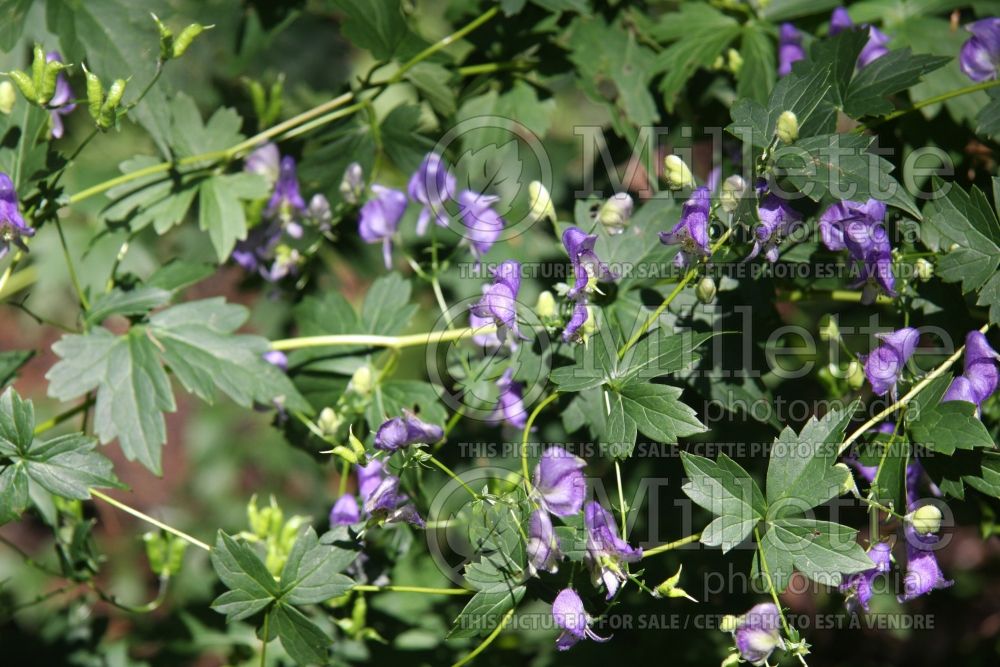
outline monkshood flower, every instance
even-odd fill
[[[555,534],[552,522],[548,512],[543,509],[536,509],[529,518],[528,537],[526,548],[529,568],[532,575],[540,571],[546,571],[550,573],[556,573],[558,569],[558,563],[562,558],[558,540]]]
[[[935,590],[950,587],[955,582],[945,579],[936,558],[935,548],[941,537],[933,534],[921,535],[909,523],[904,530],[907,543],[907,567],[903,582],[904,592],[897,598],[899,602],[906,602]]]
[[[502,346],[502,342],[495,331],[490,331],[486,333],[478,333],[472,336],[473,343],[487,350],[491,350],[496,349]],[[481,317],[475,314],[474,310],[470,310],[469,317],[469,326],[473,329],[479,329],[494,324],[493,316],[485,317]]]
[[[488,323],[492,321],[497,327],[497,337],[502,342],[506,339],[507,331],[511,332],[515,338],[525,338],[519,331],[517,321],[517,298],[520,286],[520,276],[521,268],[520,263],[514,260],[507,260],[494,270],[494,282],[483,288],[483,298],[470,308],[471,313]]]
[[[779,76],[785,76],[791,73],[793,63],[805,59],[805,52],[801,44],[802,36],[800,32],[790,23],[782,23],[779,29],[779,48],[778,55],[779,63],[777,72]]]
[[[385,523],[391,523],[406,522],[422,528],[426,525],[412,504],[408,502],[408,497],[399,491],[400,478],[386,474],[366,500],[364,504],[364,509],[370,516],[383,519]]]
[[[351,525],[359,522],[360,518],[360,512],[357,500],[354,495],[349,494],[345,494],[338,499],[331,509],[329,516],[329,521],[331,526],[344,525]]]
[[[570,516],[579,512],[583,505],[585,493],[585,479],[582,471],[586,464],[584,460],[559,446],[551,446],[543,452],[533,473],[533,486],[540,496],[539,503],[544,510],[561,517]]]
[[[875,566],[871,569],[856,573],[845,579],[840,585],[840,591],[848,594],[847,603],[847,609],[857,614],[859,607],[868,612],[872,592],[872,585],[877,575],[889,572],[891,565],[891,548],[889,544],[884,542],[879,542],[872,546],[867,553]]]
[[[596,234],[587,234],[577,227],[573,226],[568,228],[563,232],[562,241],[569,257],[574,271],[575,279],[573,287],[568,291],[567,296],[572,299],[582,294],[595,291],[597,282],[614,280],[616,276],[605,263],[601,261],[595,252],[594,248],[598,238]]]
[[[374,443],[375,448],[383,451],[394,452],[405,447],[419,443],[428,444],[441,440],[444,436],[443,429],[439,426],[423,422],[414,415],[404,411],[404,416],[391,418],[383,423],[376,432]]]
[[[761,223],[755,230],[755,240],[751,253],[747,256],[747,260],[753,259],[762,253],[769,262],[774,263],[779,259],[779,246],[784,239],[788,235],[795,223],[801,221],[801,215],[777,195],[769,192],[757,207]]]
[[[61,117],[74,111],[76,105],[69,102],[75,97],[66,77],[63,73],[58,73],[56,80],[55,90],[47,105],[53,108],[49,111],[51,126],[51,136],[58,139],[64,135],[64,125]],[[46,56],[47,62],[63,62],[61,55],[58,51],[51,51]]]
[[[490,249],[502,233],[505,223],[504,219],[491,207],[498,201],[500,197],[481,194],[464,189],[457,197],[461,219],[467,230],[466,235],[470,242],[473,254],[477,259],[481,259]]]
[[[975,390],[971,382],[966,377],[959,375],[953,379],[948,389],[943,396],[941,402],[956,401],[963,401],[972,403],[978,406],[977,395]]]
[[[896,295],[892,270],[892,249],[884,225],[886,204],[871,198],[864,203],[842,200],[828,207],[820,217],[819,224],[821,238],[825,246],[832,251],[847,249],[852,257],[861,267],[859,279],[855,286],[864,285],[862,303],[871,304],[879,289],[892,297]]]
[[[521,384],[513,381],[513,370],[509,367],[496,382],[499,392],[498,402],[490,420],[495,423],[501,421],[518,429],[524,429],[527,419],[527,414],[523,404]]]
[[[269,363],[275,366],[283,371],[287,371],[288,365],[288,359],[286,354],[279,350],[269,350],[262,355],[262,358]]]
[[[875,394],[881,396],[891,392],[894,401],[896,397],[896,386],[902,371],[912,355],[919,340],[919,332],[911,326],[888,333],[880,333],[875,335],[882,343],[868,355],[859,355],[859,359],[863,362],[865,375]]]
[[[26,253],[28,249],[22,237],[33,237],[36,231],[26,223],[19,211],[19,203],[13,182],[6,173],[0,172],[0,258],[4,257],[9,251],[11,242]]]
[[[567,324],[562,334],[563,341],[568,343],[582,336],[582,330],[587,323],[590,317],[590,311],[585,301],[581,300],[576,302],[571,318]]]
[[[754,665],[764,665],[775,649],[784,647],[784,643],[780,634],[781,622],[780,612],[774,603],[761,603],[753,607],[745,614],[738,619],[737,624],[733,632],[737,649],[742,659]]]
[[[269,269],[261,271],[261,275],[270,282],[277,282],[289,275],[294,275],[298,273],[299,266],[304,262],[304,258],[298,250],[284,244],[280,244],[276,247],[274,260]],[[298,228],[301,235],[301,227],[296,223],[293,225]],[[290,229],[292,224],[287,227]]]
[[[634,205],[632,197],[624,192],[618,192],[608,199],[599,209],[597,213],[597,220],[610,235],[618,235],[624,231],[632,214]]]
[[[328,199],[322,194],[316,192],[310,199],[305,215],[316,227],[322,231],[329,230],[332,219],[332,211]]]
[[[364,466],[357,466],[358,492],[363,502],[367,502],[386,475],[383,463],[377,459],[373,459]]]
[[[875,60],[885,55],[889,52],[887,45],[890,39],[889,37],[873,26],[867,26],[868,32],[868,40],[858,56],[857,66],[860,70]],[[833,12],[831,16],[829,34],[833,36],[844,30],[853,28],[854,24],[846,9],[838,6]]]
[[[281,238],[281,230],[280,225],[267,221],[263,221],[248,232],[246,239],[237,242],[230,256],[245,270],[249,272],[260,272],[266,279],[269,274],[266,266]]]
[[[965,43],[960,52],[959,64],[962,71],[973,81],[982,82],[996,78],[998,67],[1000,67],[1000,18],[985,18],[970,24],[965,27],[972,35]]]
[[[990,345],[983,333],[979,331],[973,331],[967,334],[965,345],[963,375],[971,384],[977,405],[980,405],[996,391],[1000,374],[998,370],[997,362],[1000,356]]]
[[[262,145],[250,153],[244,160],[244,171],[260,175],[266,179],[269,185],[273,185],[277,181],[280,170],[281,157],[277,145],[273,143],[269,142]]]
[[[391,269],[392,238],[405,211],[407,201],[406,196],[403,192],[376,184],[371,186],[374,197],[369,199],[361,208],[359,219],[359,233],[362,239],[368,243],[383,242],[383,256],[386,269]]]
[[[589,627],[591,620],[586,612],[581,599],[577,593],[571,588],[566,588],[559,593],[553,602],[552,609],[552,615],[555,625],[560,628],[561,632],[556,641],[557,650],[567,650],[583,639],[589,639],[600,642],[605,642],[611,639],[602,637],[593,632]]]
[[[593,501],[586,504],[584,511],[584,523],[587,533],[586,553],[584,560],[591,572],[595,586],[603,583],[607,590],[607,599],[613,598],[619,587],[627,578],[621,563],[638,561],[642,556],[642,549],[629,546],[620,536],[617,525],[612,515],[599,504]]]
[[[306,204],[301,194],[297,175],[295,159],[289,156],[281,158],[279,173],[272,195],[265,210],[265,216],[282,221],[288,234],[293,238],[301,238],[303,231],[301,225],[295,221],[296,217],[304,213],[306,209]]]
[[[444,206],[444,202],[454,197],[456,182],[443,158],[438,153],[427,153],[418,169],[411,177],[408,184],[408,193],[411,200],[422,205],[415,230],[419,236],[424,234],[432,217],[437,225],[447,228],[449,220],[447,211]]]
[[[690,197],[683,206],[679,221],[670,232],[659,232],[660,242],[667,245],[680,244],[680,250],[674,260],[674,265],[680,268],[687,268],[696,262],[699,257],[708,257],[711,251],[708,228],[711,203],[709,188],[699,187],[693,191]]]
[[[346,203],[354,205],[360,202],[364,187],[364,182],[363,169],[360,163],[356,162],[352,162],[346,167],[340,184],[338,189],[342,197]]]

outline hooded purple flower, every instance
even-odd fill
[[[919,340],[919,332],[910,326],[890,333],[879,333],[874,336],[883,343],[868,355],[859,355],[859,359],[864,362],[864,372],[875,394],[881,396],[891,392],[894,401],[896,397],[896,386],[903,369],[912,355]]]
[[[351,525],[359,522],[360,518],[360,513],[356,497],[350,494],[345,494],[338,499],[331,509],[329,519],[331,526],[344,525]]]
[[[890,40],[889,37],[873,26],[867,26],[869,39],[859,54],[857,61],[857,66],[860,70],[875,60],[885,55],[889,52],[887,45]],[[832,13],[830,22],[829,35],[833,36],[844,30],[853,28],[854,24],[846,9],[838,6]]]
[[[559,593],[553,602],[552,609],[552,615],[555,625],[563,630],[555,642],[560,651],[569,649],[578,642],[587,638],[600,642],[606,642],[609,638],[603,638],[596,634],[589,628],[590,618],[586,612],[581,599],[577,593],[571,588],[566,588]]]
[[[411,176],[408,186],[409,198],[423,206],[418,218],[416,229],[418,235],[423,235],[432,216],[436,224],[442,227],[448,227],[448,213],[444,207],[444,202],[454,197],[456,181],[441,156],[436,153],[428,153],[421,163],[417,171]]]
[[[945,579],[936,558],[935,549],[940,537],[934,534],[922,535],[915,530],[911,525],[907,524],[904,530],[907,543],[907,567],[903,582],[904,592],[897,598],[899,602],[906,602],[937,589],[949,588],[955,582]]]
[[[9,252],[10,244],[14,243],[20,250],[27,252],[28,248],[21,238],[34,236],[35,230],[27,225],[20,213],[17,195],[13,182],[6,173],[0,172],[0,258],[4,257]]]
[[[69,102],[73,99],[74,95],[67,78],[63,73],[57,74],[55,90],[47,105],[51,108],[49,113],[51,122],[51,136],[57,139],[62,137],[64,133],[64,127],[62,116],[67,115],[75,109],[76,105]],[[47,62],[63,62],[61,55],[58,51],[51,51],[46,56]]]
[[[286,354],[279,350],[270,350],[262,354],[263,359],[269,363],[275,366],[283,371],[287,371],[288,365],[288,359]]]
[[[840,584],[840,591],[848,594],[847,605],[849,610],[856,613],[859,607],[868,612],[872,592],[872,585],[877,575],[889,572],[891,565],[891,548],[889,544],[884,542],[878,542],[868,550],[868,555],[874,564],[873,568],[852,575]]]
[[[975,403],[980,405],[996,391],[998,384],[998,368],[997,363],[1000,356],[990,345],[984,334],[979,331],[972,331],[967,334],[965,345],[963,374],[970,384],[976,399]]]
[[[976,393],[972,383],[965,377],[960,375],[954,378],[941,400],[941,402],[956,401],[964,401],[978,405]]]
[[[491,418],[494,423],[502,421],[518,429],[524,429],[527,420],[527,416],[522,397],[522,385],[513,380],[513,370],[509,367],[495,383],[500,391],[497,405]]]
[[[599,259],[594,250],[598,238],[596,234],[587,234],[577,227],[573,226],[568,228],[563,232],[562,241],[569,257],[574,271],[575,281],[573,286],[566,295],[571,299],[594,290],[593,284],[599,281],[615,280],[615,275],[606,264]]]
[[[584,507],[584,523],[587,533],[587,550],[584,560],[591,572],[595,586],[603,582],[607,590],[607,599],[613,598],[621,583],[627,579],[621,566],[622,562],[635,562],[642,558],[642,549],[629,546],[620,536],[617,525],[612,515],[599,504],[591,501]]]
[[[679,220],[670,232],[660,232],[659,236],[661,243],[669,245],[680,244],[680,250],[674,261],[674,265],[681,268],[688,267],[695,263],[699,257],[708,257],[711,251],[708,228],[711,203],[709,189],[703,186],[695,189],[688,200],[684,203]]]
[[[577,301],[572,315],[563,332],[562,336],[563,342],[570,342],[576,338],[580,329],[585,325],[589,317],[589,313],[587,305],[584,301]]]
[[[742,659],[754,665],[764,665],[774,650],[785,646],[780,634],[781,622],[780,612],[774,603],[761,603],[753,607],[739,619],[738,625],[734,631],[736,646]]]
[[[753,248],[746,260],[753,259],[763,252],[767,260],[772,263],[776,262],[779,257],[779,245],[789,233],[795,223],[801,221],[801,215],[782,199],[773,193],[768,193],[757,207],[761,223],[755,230],[755,239]]]
[[[291,223],[292,219],[297,215],[304,213],[306,205],[301,195],[294,158],[286,156],[281,159],[279,173],[272,195],[264,214],[271,218],[280,219],[288,224],[287,231],[294,238],[300,238],[302,234],[301,226],[296,223]]]
[[[386,269],[391,269],[392,237],[395,233],[406,208],[406,195],[401,191],[378,185],[371,185],[373,196],[361,207],[359,221],[359,233],[362,239],[368,243],[383,242],[383,253]]]
[[[276,144],[268,142],[253,150],[244,160],[244,171],[260,175],[266,179],[269,184],[274,184],[278,178],[281,166],[281,158],[279,150]]]
[[[550,513],[563,517],[573,515],[579,512],[583,504],[585,493],[585,482],[583,472],[586,462],[559,446],[551,446],[543,452],[533,473],[533,486],[541,496],[540,505]]]
[[[559,545],[550,516],[544,509],[537,509],[532,513],[529,522],[526,550],[530,570],[533,575],[538,571],[546,571],[550,573],[556,573],[558,569],[558,563],[562,558]]]
[[[825,246],[832,251],[847,249],[850,255],[860,268],[859,280],[855,283],[855,287],[863,285],[862,304],[873,303],[879,289],[892,297],[896,295],[892,270],[892,248],[884,226],[886,203],[871,198],[863,204],[852,201],[841,201],[830,206],[821,216],[819,222],[820,234]]]
[[[364,466],[357,466],[358,492],[363,503],[367,502],[386,475],[382,461],[373,459]]]
[[[390,419],[383,423],[377,431],[374,440],[375,448],[383,451],[394,452],[404,447],[419,443],[428,444],[441,440],[444,436],[443,429],[439,426],[423,422],[414,415],[404,411],[404,416]]]
[[[477,259],[481,259],[490,249],[502,233],[505,223],[502,217],[491,206],[499,201],[499,197],[486,195],[464,190],[457,197],[461,219],[467,230],[466,235],[470,242],[473,254]]]
[[[779,29],[778,56],[779,63],[777,72],[779,76],[785,76],[791,73],[793,63],[805,59],[805,52],[801,44],[802,36],[800,32],[790,23],[782,23]]]
[[[374,517],[381,518],[387,523],[407,522],[422,528],[426,525],[412,504],[408,502],[408,497],[399,491],[399,478],[392,475],[385,475],[364,502],[364,511]]]
[[[985,18],[970,24],[965,27],[972,35],[961,48],[959,61],[961,70],[973,81],[982,82],[996,78],[998,66],[1000,66],[1000,18]]]
[[[485,349],[492,350],[501,347],[502,343],[494,330],[487,333],[479,333],[472,336],[473,343]],[[473,329],[479,329],[494,324],[492,316],[486,317],[481,317],[475,314],[474,310],[470,310],[469,317],[469,326]]]
[[[519,292],[521,267],[519,262],[512,260],[505,260],[494,272],[494,282],[483,289],[483,298],[469,309],[476,316],[485,320],[491,320],[497,327],[498,340],[505,341],[507,329],[517,338],[525,339],[518,330],[516,300]]]

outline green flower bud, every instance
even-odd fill
[[[819,331],[820,339],[826,341],[834,340],[839,340],[840,336],[839,328],[836,317],[826,316],[821,321],[821,325]]]
[[[746,190],[746,183],[742,177],[738,175],[733,175],[726,178],[722,185],[720,195],[720,204],[724,211],[731,213],[735,211]]]
[[[35,104],[38,102],[37,90],[31,78],[25,72],[18,70],[14,70],[7,74],[17,87],[28,102]]]
[[[834,465],[834,467],[842,477],[840,489],[841,495],[848,494],[857,496],[858,493],[854,477],[851,470],[846,464],[841,462]]]
[[[176,38],[173,43],[172,57],[176,59],[181,57],[196,37],[206,30],[213,28],[214,25],[205,26],[195,23],[185,27]]]
[[[528,187],[530,206],[529,216],[534,223],[545,218],[547,218],[554,223],[557,219],[556,214],[550,193],[540,181],[531,181]]]
[[[100,129],[107,129],[113,126],[117,117],[117,111],[125,90],[127,82],[123,79],[116,79],[109,88],[107,94],[98,114],[97,124]]]
[[[554,319],[557,315],[557,307],[555,299],[552,293],[547,290],[543,290],[538,296],[535,307],[535,312],[541,320],[545,321]]]
[[[47,98],[43,100],[40,93],[42,89],[45,75],[45,69],[47,62],[46,54],[43,48],[40,44],[36,43],[33,48],[32,75],[32,81],[36,95],[36,101],[40,104],[47,102]]]
[[[264,126],[270,126],[276,123],[280,117],[283,100],[283,88],[284,76],[282,73],[270,87],[268,97],[268,103],[261,121]]]
[[[367,364],[359,367],[353,374],[348,387],[360,395],[366,396],[370,394],[374,387],[374,380],[371,369]]]
[[[91,116],[95,121],[99,120],[101,107],[104,99],[104,93],[103,86],[100,79],[97,75],[90,71],[83,65],[86,81],[86,89],[88,104],[88,110]]]
[[[848,366],[847,371],[847,381],[850,388],[854,390],[860,389],[864,384],[866,380],[862,365],[856,361],[851,361]]]
[[[930,534],[939,532],[941,526],[942,516],[941,510],[935,505],[929,504],[920,507],[905,516],[905,520],[909,522],[918,533],[925,534]]]
[[[248,523],[253,534],[262,540],[277,535],[283,522],[283,513],[272,495],[269,506],[262,508],[258,508],[256,494],[254,494],[248,503],[247,507]]]
[[[707,304],[713,301],[717,292],[717,287],[713,278],[709,276],[705,276],[698,283],[695,290],[696,296],[700,302]]]
[[[695,184],[693,175],[688,166],[681,158],[675,155],[669,155],[664,159],[665,173],[665,177],[670,188],[677,190],[685,188],[692,188]]]
[[[329,407],[324,407],[319,414],[317,421],[317,426],[322,433],[327,436],[331,436],[335,434],[342,422],[342,420],[333,408]]]
[[[172,58],[174,43],[173,33],[167,26],[162,23],[155,13],[150,13],[158,28],[160,40],[160,51],[159,58],[162,63]]]
[[[914,265],[915,274],[920,281],[925,282],[929,280],[934,275],[934,267],[932,263],[925,258],[918,258]]]
[[[183,563],[183,558],[187,544],[182,540],[168,533],[151,531],[144,534],[143,539],[145,544],[146,554],[152,571],[161,577],[169,577],[179,572]]]
[[[732,615],[726,615],[721,619],[719,629],[725,632],[734,632],[739,624],[739,617]]]
[[[16,102],[16,92],[13,85],[8,81],[0,82],[0,113],[6,115],[10,114]]]
[[[799,129],[797,117],[793,112],[786,110],[778,117],[776,132],[779,139],[786,144],[791,144],[795,142],[799,135]]]
[[[744,62],[742,56],[736,49],[731,48],[726,52],[727,60],[727,67],[734,75],[738,75],[742,68]]]
[[[41,86],[38,96],[40,104],[45,104],[50,100],[55,92],[57,79],[58,75],[67,67],[64,63],[54,60],[47,63],[45,67]]]
[[[608,199],[599,209],[597,219],[609,234],[616,235],[623,232],[632,214],[634,204],[631,196],[624,192],[618,192]]]
[[[694,602],[698,601],[682,589],[677,586],[682,572],[682,566],[679,566],[678,571],[659,585],[654,590],[654,595],[658,597],[666,597],[673,598],[684,597]]]

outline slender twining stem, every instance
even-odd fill
[[[766,577],[769,590],[775,605],[777,607],[786,636],[791,636],[791,631],[778,596],[774,582],[768,566],[761,541],[759,528],[755,526],[754,529],[760,566]]]
[[[619,359],[623,358],[626,352],[635,345],[681,292],[699,273],[698,268],[693,268],[685,274],[681,280],[643,324],[623,346],[618,352]],[[712,245],[710,256],[716,252],[726,242],[733,232],[732,226]]]
[[[86,410],[93,405],[94,401],[93,397],[89,397],[80,404],[53,417],[45,421],[39,423],[35,426],[34,433],[36,436],[42,434],[61,423]]]
[[[355,335],[336,335],[301,337],[272,341],[271,346],[274,350],[289,350],[313,347],[357,346],[399,348],[434,344],[465,339],[496,332],[496,326],[491,324],[478,327],[469,327],[440,332],[431,332],[399,336],[390,336],[359,334]]]
[[[871,122],[865,125],[869,128],[873,127],[885,122],[932,105],[944,102],[950,99],[988,89],[995,87],[1000,84],[1000,80],[990,80],[950,91],[915,103],[909,107],[897,110]]]
[[[909,390],[903,397],[871,418],[850,434],[839,447],[838,455],[842,454],[864,433],[898,410],[909,404],[912,400],[916,396],[934,380],[945,373],[962,355],[965,349],[963,345],[954,353]],[[980,332],[985,334],[990,325],[988,324],[980,328]]]
[[[453,667],[461,667],[469,663],[487,648],[500,634],[514,613],[513,607],[503,616],[495,629],[474,649],[468,654],[451,666]]]
[[[400,67],[390,78],[387,83],[397,83],[402,80],[407,71],[432,55],[461,39],[494,17],[499,13],[499,5],[495,5],[478,17],[458,30],[446,36],[437,42],[429,46],[414,56]]]
[[[190,544],[206,551],[211,551],[211,547],[206,543],[201,541],[182,531],[152,517],[95,489],[90,489],[90,494],[95,497],[123,511],[184,540]]]
[[[627,540],[627,514],[624,496],[620,462],[616,459],[614,463],[618,496],[620,517],[621,519],[621,532],[623,540]]]
[[[699,532],[680,539],[653,548],[648,550],[644,550],[642,557],[645,558],[662,553],[680,548],[681,547],[698,541],[701,537],[701,533]]]
[[[521,457],[521,465],[523,480],[526,487],[530,490],[530,479],[528,467],[528,440],[531,429],[537,417],[544,408],[559,397],[559,393],[555,391],[538,403],[530,414],[525,424],[522,435],[521,449],[520,453]]]
[[[878,482],[890,451],[899,432],[903,419],[903,413],[896,420],[892,434],[884,446],[878,466],[869,488],[869,494],[866,499],[859,496],[860,500],[869,504],[869,540],[873,543],[878,541],[880,537],[878,514],[877,509],[899,518],[903,517],[897,513],[880,504],[872,498],[878,491]],[[905,410],[905,406],[901,411]]]
[[[434,456],[427,454],[427,460],[429,461],[452,479],[458,483],[471,495],[473,499],[479,499],[480,496],[459,477],[456,473]]]
[[[434,595],[441,595],[460,596],[473,595],[476,591],[459,588],[441,588],[398,585],[356,585],[352,590],[360,592],[389,592],[410,593]]]

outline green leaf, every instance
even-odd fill
[[[369,50],[376,60],[387,60],[395,56],[400,46],[409,35],[409,30],[401,9],[400,0],[333,0],[333,5],[343,13],[346,19],[341,27],[342,35],[359,48]]]
[[[708,8],[704,5],[691,5],[699,7],[698,11],[703,15],[704,20],[694,24],[673,44],[655,58],[655,70],[665,72],[659,87],[664,96],[664,102],[668,112],[673,112],[677,97],[693,74],[699,69],[711,66],[719,55],[724,52],[727,46],[741,34],[741,27],[735,20],[713,9],[717,16],[714,21],[708,22]],[[681,26],[686,26],[683,11],[674,17]]]
[[[976,133],[987,137],[995,137],[1000,135],[1000,95],[995,89],[989,90],[989,102],[982,107],[976,118]]]
[[[577,392],[600,386],[618,377],[617,346],[613,336],[604,330],[600,330],[589,340],[587,345],[577,346],[573,353],[575,360],[573,364],[555,369],[550,373],[550,378],[558,387],[560,392]]]
[[[172,292],[177,291],[201,281],[214,273],[215,267],[209,264],[192,262],[178,259],[174,259],[160,267],[145,281],[145,286],[158,288]]]
[[[659,327],[628,350],[619,363],[622,370],[620,374],[623,379],[628,380],[635,378],[647,380],[693,367],[702,358],[694,351],[705,342],[715,336],[717,332],[699,333],[688,331],[672,335],[665,329]]]
[[[837,461],[839,446],[856,406],[851,406],[845,411],[833,410],[821,419],[811,418],[797,436],[791,428],[786,427],[772,445],[767,473],[766,488],[769,515],[775,517],[800,514],[838,496],[849,472],[834,465]]]
[[[295,605],[320,603],[339,596],[352,589],[355,583],[349,576],[338,573],[357,557],[357,552],[348,552],[351,558],[345,563],[338,553],[345,551],[336,547],[321,543],[312,527],[308,527],[299,535],[290,552],[281,574],[280,583],[282,601]]]
[[[807,577],[818,583],[833,586],[839,585],[845,576],[873,568],[873,563],[856,540],[857,531],[841,524],[802,518],[782,518],[769,523],[762,541],[767,545],[764,552],[770,572],[778,582],[786,582],[791,573],[787,566],[788,562]]]
[[[709,546],[721,546],[723,553],[727,552],[746,539],[752,532],[754,527],[765,515],[767,508],[763,495],[756,483],[742,467],[723,453],[716,461],[681,451],[681,459],[687,479],[681,490],[694,502],[717,516],[702,533],[701,542]]]
[[[9,350],[0,352],[0,388],[12,381],[21,367],[34,356],[34,350]]]
[[[856,74],[849,85],[844,102],[844,112],[853,118],[884,115],[894,110],[894,106],[886,97],[911,87],[918,83],[924,75],[942,67],[951,61],[950,57],[919,54],[913,55],[908,47],[891,51],[887,54],[875,60]]]
[[[26,508],[29,500],[28,491],[28,478],[22,464],[16,463],[3,467],[0,471],[0,525],[18,519]]]
[[[100,212],[104,218],[111,221],[126,221],[133,232],[152,224],[158,234],[163,234],[184,220],[198,191],[198,185],[207,177],[203,174],[189,172],[175,177],[168,174],[159,173],[135,178],[107,192],[112,201]],[[130,174],[159,164],[161,160],[150,156],[137,155],[120,163],[119,170],[124,174]]]
[[[816,14],[828,14],[834,8],[843,4],[841,0],[771,0],[761,11],[762,17],[772,22],[785,21]]]
[[[749,98],[761,103],[767,101],[770,92],[775,83],[776,77],[775,63],[777,58],[771,36],[757,22],[749,22],[743,28],[740,52],[743,62],[738,75],[737,95],[741,98]]]
[[[497,626],[505,614],[516,606],[523,597],[526,590],[526,586],[521,585],[503,590],[478,591],[469,601],[455,620],[454,625],[449,635],[451,637],[472,637],[486,635]]]
[[[635,421],[627,412],[625,408],[625,398],[620,392],[601,389],[600,393],[604,399],[601,404],[600,411],[603,416],[603,434],[600,440],[603,446],[607,448],[611,456],[618,459],[624,459],[631,456],[637,437],[637,425]]]
[[[970,450],[977,447],[994,448],[995,444],[988,430],[976,416],[976,405],[963,401],[949,401],[938,405],[931,409],[922,411],[919,418],[909,423],[908,428],[913,442],[942,455],[953,455],[956,449]]]
[[[208,232],[220,263],[228,259],[237,240],[243,240],[248,236],[243,201],[259,198],[261,194],[267,191],[266,181],[261,175],[244,172],[240,173],[219,175],[202,182],[199,188],[199,228]]]
[[[0,397],[0,453],[10,456],[16,454],[26,455],[34,440],[34,432],[35,420],[32,402],[23,400],[19,394],[12,388],[8,388]]]
[[[456,112],[456,94],[452,85],[452,73],[443,66],[428,62],[420,62],[406,73],[405,77],[420,93],[436,112],[447,118]]]
[[[327,664],[329,649],[333,643],[332,639],[320,628],[299,610],[279,602],[271,613],[272,623],[284,649],[296,662],[302,665],[317,664]]]
[[[220,530],[218,534],[216,543],[211,553],[212,565],[218,577],[231,590],[217,598],[212,604],[213,609],[226,615],[228,621],[243,620],[267,608],[279,596],[279,590],[274,578],[257,555],[249,546],[235,540]]]
[[[761,148],[767,147],[775,135],[778,117],[785,111],[792,111],[798,119],[801,137],[809,136],[803,131],[809,127],[811,119],[830,88],[830,70],[824,67],[813,69],[806,73],[794,72],[782,78],[773,89],[766,106],[751,99],[741,99],[733,105],[730,112],[733,122],[727,127],[727,131],[744,141]]]
[[[415,380],[390,380],[380,384],[375,390],[375,399],[369,404],[366,416],[372,429],[377,429],[387,418],[401,415],[404,409],[418,413],[423,421],[443,426],[447,419],[447,414],[439,399],[438,389],[426,382]]]
[[[365,296],[361,312],[361,323],[364,333],[380,335],[395,335],[404,330],[418,307],[409,303],[411,296],[411,283],[395,272],[379,278],[372,284]]]
[[[27,15],[33,3],[32,0],[3,0],[0,4],[0,15],[4,16],[4,20],[0,28],[0,51],[7,52],[11,51],[22,34]]]
[[[910,454],[910,445],[903,436],[897,434],[894,439],[888,434],[877,434],[870,442],[858,447],[858,458],[863,465],[878,468],[877,483],[871,484],[871,490],[875,495],[876,500],[893,508],[905,508],[906,467]]]
[[[416,171],[426,154],[435,149],[434,141],[420,132],[423,126],[421,108],[414,104],[399,104],[382,121],[380,129],[384,151],[391,161],[400,171],[409,172]]]
[[[128,291],[117,289],[101,294],[92,304],[86,315],[85,321],[90,325],[99,324],[112,315],[120,315],[127,316],[144,315],[153,309],[166,303],[171,297],[171,292],[155,287],[144,286]]]
[[[636,381],[621,387],[622,404],[626,415],[635,422],[637,429],[646,436],[657,441],[670,444],[676,443],[679,438],[703,432],[707,429],[698,419],[694,410],[680,401],[682,389],[670,386]]]

